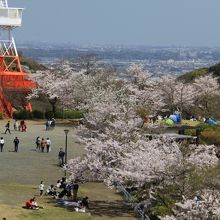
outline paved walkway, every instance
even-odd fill
[[[12,134],[4,134],[4,126],[6,123],[6,121],[0,121],[0,134],[5,140],[5,145],[2,153],[0,153],[0,158],[1,164],[5,164],[2,166],[0,166],[0,183],[23,184],[29,184],[27,185],[38,184],[42,180],[49,184],[56,181],[63,175],[63,171],[58,167],[58,156],[59,148],[65,146],[65,136],[64,131],[65,127],[57,127],[52,131],[46,131],[45,129],[44,122],[27,122],[27,132],[11,131]],[[76,143],[75,144],[74,129],[72,128],[68,128],[70,131],[68,135],[68,158],[72,158],[77,156],[81,156],[84,152],[84,147]],[[52,144],[52,151],[49,153],[42,153],[36,150],[35,140],[37,136],[45,138],[50,137]],[[12,152],[14,151],[13,140],[17,136],[20,140],[19,149],[18,153]]]

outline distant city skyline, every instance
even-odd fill
[[[164,46],[199,46],[220,47],[220,34],[219,25],[220,15],[219,11],[220,5],[220,0],[186,0],[182,1],[178,0],[67,0],[63,1],[53,0],[8,0],[9,7],[24,7],[23,26],[14,31],[14,35],[17,42],[46,42],[62,44],[68,42],[72,44],[127,45]]]

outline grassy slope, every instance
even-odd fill
[[[72,219],[74,215],[74,220],[91,220],[91,214],[87,213],[77,213],[58,206],[54,202],[54,201],[49,198],[45,197],[41,198],[37,197],[39,205],[44,207],[44,209],[36,210],[27,210],[21,208],[26,200],[30,198],[30,195],[35,195],[38,190],[35,186],[28,186],[8,185],[1,185],[0,194],[1,199],[0,204],[0,218],[6,216],[7,216],[7,219],[20,220],[20,219],[31,220],[39,219],[44,220],[58,220],[63,219],[67,220]]]
[[[205,75],[208,74],[209,70],[208,72],[208,68],[200,68],[202,69],[197,69],[191,72],[186,73],[178,77],[178,79],[187,83],[192,82],[194,79]]]
[[[203,76],[210,73],[213,73],[214,76],[219,78],[220,76],[220,63],[217,64],[212,66],[208,68],[203,68],[197,69],[193,71],[186,73],[178,77],[178,79],[187,83],[191,82],[195,79],[199,77]]]
[[[0,185],[0,218],[7,217],[7,219],[20,220],[39,220],[37,219],[46,220],[67,220],[71,219],[78,220],[111,220],[109,219],[118,220],[135,220],[132,210],[125,204],[121,200],[121,196],[114,192],[114,191],[107,188],[101,183],[88,183],[80,187],[79,195],[83,196],[87,195],[91,199],[90,204],[90,213],[80,213],[74,212],[72,208],[61,206],[56,203],[56,201],[47,196],[41,197],[38,196],[38,186],[22,185]],[[36,210],[28,210],[20,208],[24,205],[24,202],[35,195],[39,204],[39,205],[44,207],[44,209]]]

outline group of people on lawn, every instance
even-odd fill
[[[64,205],[66,204],[71,205],[75,208],[76,211],[84,210],[85,212],[85,208],[89,209],[89,204],[88,197],[81,198],[77,197],[78,190],[80,185],[76,182],[67,183],[66,179],[64,176],[62,179],[57,181],[58,182],[54,185],[50,185],[47,190],[45,190],[45,186],[43,181],[40,182],[39,189],[39,196],[42,197],[43,195],[47,196],[51,196],[51,198],[56,199],[60,202],[57,203]],[[37,202],[35,197],[33,197],[25,203],[25,207],[23,208],[31,209],[35,209],[44,208],[39,206]],[[67,200],[63,199],[65,198],[69,199]],[[72,201],[70,200],[72,197]]]

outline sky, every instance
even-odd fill
[[[25,9],[23,16],[23,27],[15,30],[14,35],[18,42],[40,42],[63,43],[79,44],[122,45],[168,46],[220,46],[220,15],[219,11],[220,5],[220,0],[7,0],[10,7],[24,7]]]

